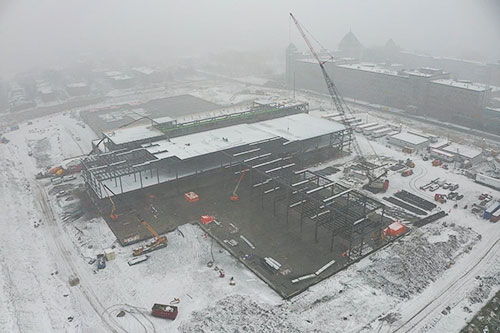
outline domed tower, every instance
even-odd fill
[[[356,36],[350,30],[342,39],[339,44],[339,52],[342,56],[346,57],[350,57],[358,59],[361,58],[362,53],[364,48]]]

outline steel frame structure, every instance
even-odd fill
[[[122,181],[122,176],[134,175],[134,181],[138,182],[139,188],[143,188],[143,172],[149,172],[149,178],[156,178],[155,185],[167,181],[177,181],[181,178],[193,175],[198,175],[209,170],[208,165],[213,169],[221,167],[231,166],[248,158],[248,154],[243,153],[250,152],[256,156],[260,153],[284,155],[282,154],[294,155],[297,164],[302,167],[313,159],[322,160],[315,155],[329,150],[344,151],[350,148],[352,133],[346,129],[301,141],[288,141],[280,137],[273,138],[210,154],[199,156],[185,160],[179,160],[176,156],[160,160],[141,147],[133,149],[125,148],[88,156],[82,160],[82,175],[88,187],[101,199],[107,195],[102,190],[101,182],[113,179],[117,189],[116,194],[125,193]],[[161,179],[162,171],[170,173],[172,177],[168,180]]]
[[[233,152],[233,156],[247,155],[244,160],[236,161],[225,168],[231,168],[235,176],[246,170],[250,183],[250,198],[260,201],[261,207],[265,208],[265,203],[272,203],[272,213],[280,219],[278,206],[284,207],[286,211],[282,214],[288,226],[293,212],[298,218],[300,225],[300,232],[302,233],[304,223],[314,223],[314,238],[317,243],[319,226],[331,231],[330,251],[333,251],[335,237],[340,236],[350,242],[344,252],[349,262],[363,256],[366,241],[371,234],[375,234],[375,239],[379,239],[386,225],[384,221],[385,205],[361,192],[332,181],[314,172],[301,169],[300,156],[247,151],[241,152]]]

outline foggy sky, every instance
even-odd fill
[[[60,67],[85,54],[110,58],[140,57],[154,64],[164,64],[178,56],[196,56],[228,50],[283,52],[290,39],[301,49],[305,51],[305,46],[293,25],[291,26],[288,13],[293,12],[300,22],[326,47],[335,49],[343,35],[351,29],[365,46],[383,45],[390,37],[404,49],[437,55],[484,61],[495,61],[500,58],[500,2],[496,0],[363,0],[327,1],[297,0],[207,0],[203,1],[181,0],[81,0],[0,0],[0,76],[39,67]]]

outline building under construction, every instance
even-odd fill
[[[375,250],[387,242],[383,231],[392,221],[384,216],[385,205],[361,192],[331,180],[307,169],[311,165],[346,155],[350,149],[352,134],[344,125],[308,115],[308,104],[292,102],[257,105],[250,110],[228,114],[187,123],[178,123],[171,119],[154,119],[149,123],[104,134],[97,152],[84,159],[82,172],[89,192],[122,246],[152,237],[137,221],[138,214],[160,233],[168,232],[185,223],[199,223],[202,229],[285,298],[292,296]],[[185,192],[195,192],[199,198],[195,203],[185,200]],[[215,221],[206,225],[199,222],[202,215],[215,216]],[[108,213],[112,209],[116,206],[116,219],[110,219]],[[230,200],[235,195],[237,200]]]

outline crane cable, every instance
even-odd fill
[[[319,42],[309,30],[300,23],[298,23],[303,30],[321,47],[321,51],[323,51],[327,53],[331,60],[333,60],[334,56]],[[342,95],[338,92],[338,96],[339,98],[346,108],[349,114],[349,115],[353,116],[353,112],[345,101]],[[370,142],[371,141],[367,139],[366,141],[368,142],[370,148],[373,152],[375,156],[377,161],[380,161],[380,157],[378,155],[376,151]],[[330,100],[330,102],[333,107],[333,101]],[[353,130],[351,126],[347,125],[351,130]],[[355,134],[353,133],[353,135],[357,135]],[[323,63],[326,62],[325,60]]]

